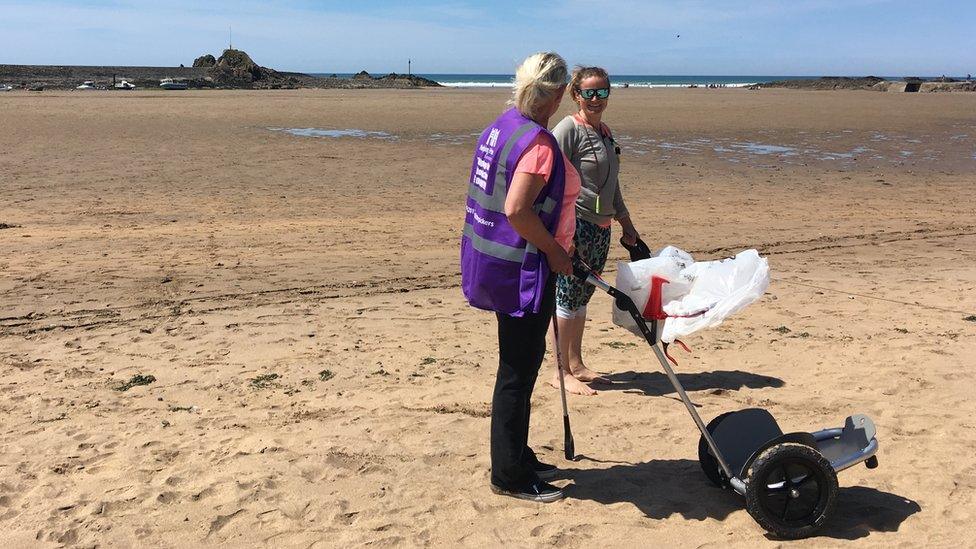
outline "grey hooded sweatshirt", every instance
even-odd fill
[[[607,226],[612,219],[619,219],[629,216],[620,191],[618,178],[619,170],[619,159],[615,150],[617,146],[608,130],[605,134],[579,122],[571,115],[561,120],[552,131],[562,151],[580,173],[582,186],[576,205],[577,217],[601,226]]]

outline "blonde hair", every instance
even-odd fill
[[[584,79],[592,77],[597,77],[605,79],[610,86],[610,78],[608,72],[601,67],[592,66],[588,67],[577,65],[573,69],[569,87],[569,92],[575,100],[576,96],[579,92],[581,83]]]
[[[568,83],[569,75],[565,60],[557,54],[552,52],[541,52],[530,56],[523,61],[516,71],[513,96],[509,103],[517,108],[526,117],[535,119],[540,107],[564,86]]]

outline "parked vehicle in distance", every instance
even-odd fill
[[[14,88],[12,87],[13,86],[0,84],[0,92],[5,92],[10,91]]]
[[[114,88],[118,90],[131,90],[136,88],[136,86],[130,83],[126,80],[122,80],[115,84]]]
[[[94,82],[92,81],[85,81],[80,85],[75,88],[78,90],[92,90],[97,89]]]

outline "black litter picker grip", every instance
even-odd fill
[[[651,252],[648,246],[642,239],[638,238],[635,245],[629,245],[625,243],[622,236],[619,241],[622,246],[630,253],[630,259],[632,262],[650,258],[651,256]]]
[[[575,277],[584,282],[586,282],[591,273],[590,267],[578,256],[574,256],[572,260],[573,273]]]

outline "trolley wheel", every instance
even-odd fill
[[[794,443],[784,443],[767,448],[752,464],[746,481],[746,503],[749,514],[766,530],[786,539],[797,539],[812,536],[826,523],[833,510],[838,489],[836,473],[824,456],[810,446]]]
[[[722,488],[729,488],[728,480],[718,463],[717,459],[709,453],[709,448],[704,436],[700,436],[698,447],[698,456],[700,465],[707,478],[715,485]],[[709,422],[706,427],[707,431],[712,434],[720,422],[734,412],[726,412],[716,417]]]

